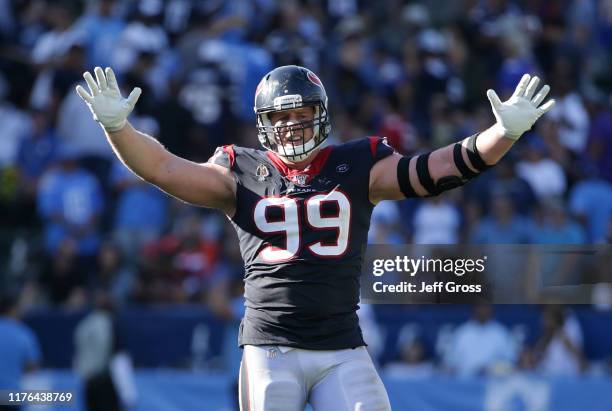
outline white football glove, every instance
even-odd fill
[[[488,89],[487,96],[491,104],[493,112],[497,121],[497,125],[503,132],[505,136],[514,140],[518,140],[524,132],[528,131],[539,118],[553,107],[555,103],[554,99],[549,100],[544,105],[540,105],[550,90],[549,85],[544,85],[534,97],[535,92],[540,80],[537,76],[532,77],[528,74],[524,74],[512,96],[506,101],[502,103],[495,91]]]
[[[86,102],[92,113],[95,120],[99,122],[105,130],[112,132],[120,130],[125,126],[127,117],[133,109],[140,95],[142,90],[136,86],[127,98],[122,98],[113,70],[107,66],[106,73],[99,67],[95,67],[94,71],[96,76],[96,82],[89,72],[85,72],[83,76],[89,87],[91,94],[86,91],[82,86],[76,85],[76,91],[82,99]]]

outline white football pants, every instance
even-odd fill
[[[274,346],[258,346],[246,345],[244,349],[240,371],[239,396],[241,411],[303,411],[308,402],[315,411],[391,411],[390,403],[384,386],[365,347],[340,350],[320,351]]]

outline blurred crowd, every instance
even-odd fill
[[[496,320],[493,305],[474,305],[471,319],[454,327],[444,326],[440,329],[433,348],[427,347],[424,342],[422,329],[418,324],[406,323],[400,331],[396,346],[397,356],[382,368],[389,377],[414,378],[426,378],[440,373],[454,375],[462,378],[478,376],[501,376],[516,372],[544,375],[548,377],[589,375],[612,375],[612,355],[597,361],[590,361],[585,354],[584,343],[585,335],[575,314],[568,308],[556,305],[544,306],[541,313],[539,334],[530,342],[526,337],[524,325],[516,323],[512,328]],[[376,354],[376,345],[369,347]]]
[[[456,141],[494,124],[485,92],[488,87],[507,98],[524,72],[540,75],[551,87],[557,106],[525,136],[500,164],[463,188],[435,198],[382,203],[375,209],[370,236],[371,243],[508,243],[599,244],[612,242],[612,0],[463,0],[459,1],[265,0],[94,0],[88,1],[0,0],[0,223],[0,260],[3,265],[2,287],[19,287],[25,307],[52,305],[83,308],[100,289],[110,294],[116,303],[196,302],[210,304],[220,315],[232,317],[232,298],[239,296],[243,269],[236,238],[226,218],[219,213],[187,206],[140,180],[115,158],[99,126],[73,89],[94,66],[113,67],[126,94],[137,85],[144,90],[130,122],[161,141],[171,152],[198,162],[206,161],[219,144],[258,146],[252,106],[254,90],[261,76],[275,66],[298,63],[318,72],[328,91],[333,126],[331,138],[335,144],[368,135],[385,135],[397,150],[408,155],[428,151]],[[612,289],[603,290],[604,301],[612,300]]]

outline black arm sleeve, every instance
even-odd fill
[[[433,180],[430,173],[428,164],[430,153],[419,155],[416,160],[416,169],[418,177],[420,183],[427,192],[426,196],[435,196],[452,189],[462,186],[470,180],[478,176],[482,172],[491,167],[485,163],[477,149],[476,144],[477,134],[469,137],[467,143],[467,149],[460,142],[455,144],[453,148],[453,160],[461,176],[450,175],[439,178],[437,182]],[[398,164],[397,173],[398,183],[401,191],[407,198],[412,197],[417,197],[418,195],[410,183],[409,172],[409,166],[410,158],[406,157],[402,157]],[[473,168],[478,171],[473,171],[467,164],[463,156],[464,149]]]

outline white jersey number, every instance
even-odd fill
[[[344,254],[348,248],[350,228],[351,206],[350,202],[346,195],[339,191],[332,191],[331,193],[315,195],[305,200],[304,204],[306,221],[314,230],[321,229],[335,229],[337,233],[335,241],[331,244],[325,244],[319,240],[307,246],[312,253],[321,257],[338,257]],[[287,197],[280,197],[276,198],[263,198],[256,205],[254,211],[254,223],[260,231],[267,234],[282,233],[286,236],[286,248],[281,248],[269,245],[261,250],[260,254],[265,261],[276,262],[292,259],[298,252],[301,245],[301,233],[298,204],[295,199]],[[268,221],[266,214],[267,207],[280,207],[282,211],[282,218],[274,221]],[[322,216],[323,203],[336,203],[338,211],[337,215],[331,216]]]

